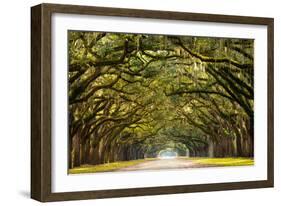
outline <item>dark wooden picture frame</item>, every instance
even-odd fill
[[[178,193],[213,191],[241,189],[260,188],[273,187],[274,181],[274,141],[273,143],[274,125],[274,104],[273,71],[274,21],[272,18],[250,17],[207,14],[159,11],[128,9],[67,5],[47,4],[41,4],[31,8],[31,197],[42,202],[102,198],[148,195],[154,195]],[[267,180],[209,184],[151,187],[146,188],[118,189],[55,193],[51,191],[51,123],[52,119],[51,106],[51,97],[52,99],[51,86],[51,16],[55,13],[61,13],[85,15],[117,16],[122,17],[152,18],[157,19],[182,20],[187,21],[233,23],[256,25],[263,25],[267,26],[267,56],[268,104],[267,141],[268,145],[267,150]]]

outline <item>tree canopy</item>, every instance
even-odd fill
[[[99,164],[116,161],[138,159],[146,157],[155,157],[161,150],[172,148],[183,156],[188,148],[192,156],[206,156],[225,157],[229,156],[252,157],[254,141],[253,133],[254,79],[254,58],[253,53],[254,41],[250,39],[216,38],[203,37],[116,33],[69,31],[68,35],[69,69],[68,73],[69,121],[69,168],[85,164]]]

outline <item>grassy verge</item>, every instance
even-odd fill
[[[205,165],[209,165],[224,166],[245,166],[254,165],[254,159],[250,158],[190,158],[188,159],[195,161],[193,162]]]
[[[76,174],[87,173],[106,172],[114,171],[119,169],[127,167],[136,165],[140,163],[153,160],[154,159],[151,158],[147,159],[143,159],[127,161],[122,161],[110,163],[103,164],[97,165],[83,165],[79,167],[74,168],[69,170],[69,174]]]

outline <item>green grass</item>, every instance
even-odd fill
[[[119,169],[127,167],[136,165],[143,162],[152,161],[158,159],[156,158],[148,158],[146,159],[135,160],[127,161],[122,161],[104,164],[96,165],[84,165],[69,170],[69,174],[94,173],[101,172],[106,172],[115,171]],[[214,158],[194,157],[196,158],[190,157],[191,158],[183,157],[178,157],[181,159],[191,160],[195,163],[201,164],[202,166],[203,167],[207,165],[214,166],[245,166],[254,165],[254,159],[250,158]]]
[[[69,170],[69,174],[76,174],[87,173],[106,172],[114,171],[119,169],[127,167],[136,165],[143,162],[154,160],[153,158],[146,158],[148,159],[143,159],[127,161],[122,161],[110,163],[103,164],[97,165],[83,165],[79,167],[73,168]]]
[[[245,166],[254,165],[254,159],[252,158],[243,158],[237,157],[239,158],[187,158],[191,160],[192,160],[196,163],[202,164],[205,165],[225,166]]]

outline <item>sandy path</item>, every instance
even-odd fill
[[[144,162],[136,165],[123,168],[118,170],[119,171],[128,171],[145,170],[149,170],[168,169],[173,169],[192,168],[208,167],[212,167],[215,165],[204,165],[196,163],[195,162],[191,160],[183,159],[175,158],[177,159],[160,159]]]

